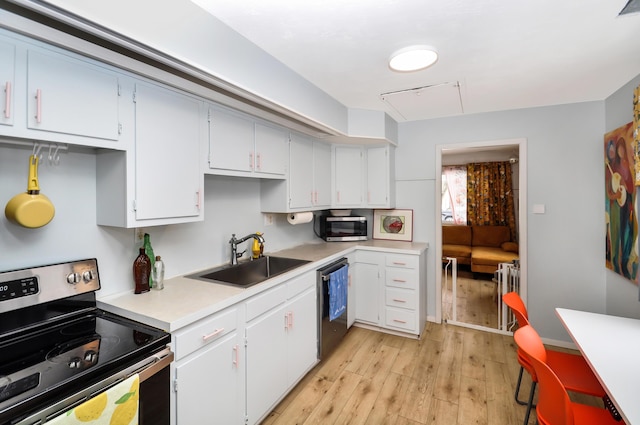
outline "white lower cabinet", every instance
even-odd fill
[[[425,255],[423,251],[420,255],[362,250],[357,250],[354,263],[355,297],[355,322],[385,330],[420,335],[426,322],[426,286],[424,261]]]
[[[176,390],[177,424],[204,424],[209,423],[232,424],[241,424],[244,420],[244,394],[236,357],[240,355],[240,346],[237,335],[234,333],[196,354],[176,367],[176,377],[178,384]]]
[[[247,302],[247,324],[245,332],[246,338],[247,375],[246,386],[247,424],[257,424],[306,373],[317,361],[317,300],[315,282],[315,272],[308,272],[290,281],[284,285],[257,296]]]
[[[357,298],[355,282],[356,282],[355,277],[356,272],[355,267],[355,253],[351,253],[346,256],[349,264],[348,275],[348,284],[347,307],[347,327],[350,328],[354,323],[356,319],[356,304]]]
[[[353,264],[355,283],[355,321],[378,325],[380,316],[380,286],[381,272],[379,264],[374,263],[357,262]]]
[[[308,271],[177,331],[173,333],[173,349],[175,354],[173,387],[174,425],[205,424],[258,424],[318,362],[318,324],[316,270]],[[358,249],[348,255],[350,270],[348,301],[348,321],[387,332],[419,336],[424,327],[426,311],[425,252],[408,254],[366,249]]]
[[[244,348],[241,334],[238,328],[239,313],[237,307],[232,307],[209,317],[201,320],[174,334],[175,370],[174,380],[175,408],[175,424],[240,424],[244,422]]]
[[[317,305],[315,271],[310,271],[175,332],[173,336],[175,359],[174,369],[175,425],[202,424],[254,424],[262,420],[300,379],[318,362]]]

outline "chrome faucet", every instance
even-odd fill
[[[238,264],[238,259],[242,257],[242,255],[247,251],[238,252],[237,247],[238,244],[242,243],[251,238],[256,239],[260,244],[264,244],[265,240],[263,236],[259,234],[253,233],[239,239],[236,239],[236,234],[232,234],[232,236],[229,242],[231,245],[231,255],[230,262],[232,266]]]

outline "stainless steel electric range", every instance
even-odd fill
[[[95,292],[100,289],[97,259],[88,259],[10,271],[0,272],[0,424],[41,424],[117,384],[135,373],[140,373],[139,424],[144,425],[169,424],[170,362],[174,359],[169,347],[170,335],[163,331],[104,311],[96,307]]]

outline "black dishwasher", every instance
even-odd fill
[[[318,358],[323,359],[339,344],[347,332],[347,309],[345,308],[342,314],[330,321],[330,295],[329,291],[330,285],[330,280],[332,273],[340,271],[348,272],[348,262],[347,258],[342,258],[334,262],[317,270],[318,300],[318,313],[319,317],[318,324]]]

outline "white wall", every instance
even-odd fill
[[[436,145],[454,145],[460,143],[526,138],[528,153],[528,205],[541,204],[546,205],[546,214],[534,215],[528,212],[528,306],[532,322],[543,337],[560,340],[570,340],[554,313],[554,307],[564,307],[605,313],[604,228],[602,146],[602,137],[604,133],[604,102],[585,103],[499,112],[403,123],[399,127],[399,145],[396,151],[396,175],[398,191],[398,207],[414,209],[415,241],[435,241],[435,149]],[[428,293],[431,298],[428,303],[429,315],[435,315],[435,273],[437,268],[433,250],[429,250]]]
[[[59,167],[50,166],[45,159],[39,170],[41,192],[48,196],[56,207],[56,215],[51,223],[41,229],[25,229],[7,221],[4,214],[0,214],[0,271],[94,257],[98,259],[102,287],[99,296],[133,289],[132,264],[139,251],[134,230],[97,226],[95,222],[96,208],[95,153],[77,152],[62,153]],[[276,215],[274,225],[265,227],[260,209],[259,180],[213,176],[205,176],[205,222],[147,228],[155,253],[162,256],[166,264],[168,277],[179,275],[220,264],[229,261],[229,240],[233,232],[239,237],[258,231],[265,232],[265,252],[271,252],[314,240],[311,223],[293,226],[287,223],[285,215]],[[0,206],[2,210],[11,197],[26,190],[28,161],[32,149],[8,147],[0,141]]]
[[[608,314],[630,317],[640,318],[640,307],[638,289],[638,285],[605,268],[607,295],[607,302],[606,309]],[[606,109],[605,133],[615,129],[633,120],[632,96],[634,88],[640,85],[640,75],[639,75],[608,98],[605,103]],[[636,205],[636,214],[639,209]]]

